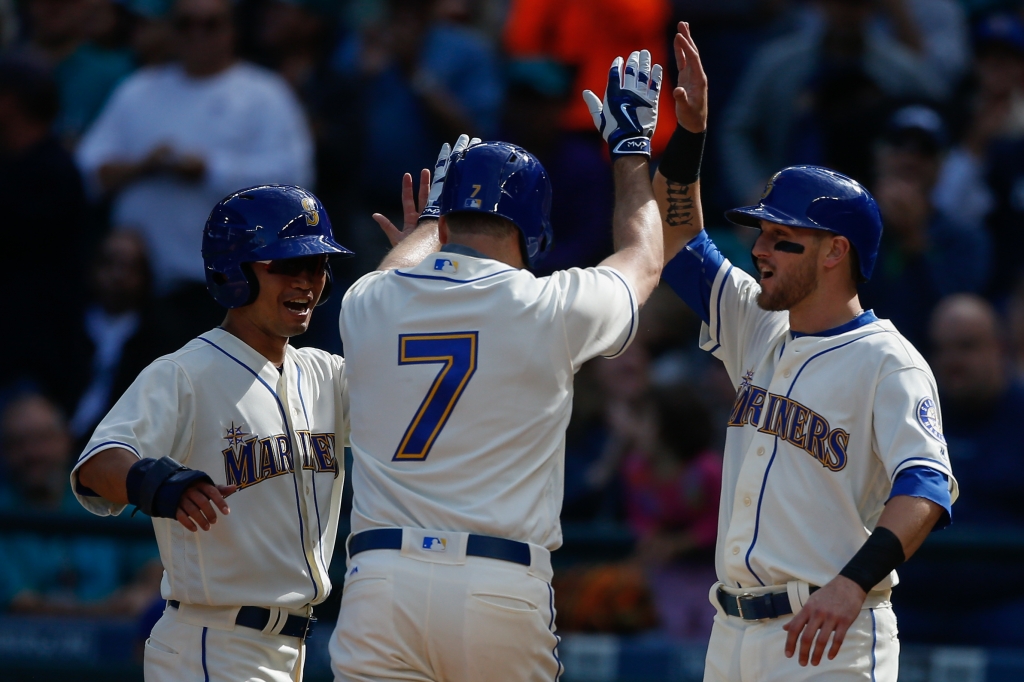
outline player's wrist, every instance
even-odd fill
[[[677,123],[676,128],[663,154],[657,170],[669,181],[685,185],[693,184],[699,179],[706,138],[706,129],[698,133],[692,132]]]
[[[609,140],[609,149],[611,158],[613,163],[620,158],[624,156],[641,156],[650,160],[651,154],[651,148],[650,139],[641,134],[620,137],[617,139]]]
[[[849,579],[867,593],[888,576],[894,570],[906,560],[901,540],[890,529],[879,526],[871,535],[861,548],[839,573],[838,575]]]
[[[212,479],[204,472],[188,468],[169,457],[164,457],[160,459],[146,458],[140,460],[129,469],[125,482],[128,502],[149,516],[161,518],[175,518],[181,496],[186,490],[197,482],[204,481],[213,484]]]

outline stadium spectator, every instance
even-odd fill
[[[56,85],[44,66],[28,60],[8,58],[0,62],[0,214],[7,262],[0,275],[0,284],[8,291],[29,291],[38,304],[47,308],[46,314],[31,315],[31,321],[23,324],[10,320],[0,343],[4,358],[10,359],[0,369],[0,386],[37,371],[61,351],[65,319],[78,315],[80,300],[77,285],[82,275],[78,264],[84,240],[81,235],[84,198],[80,176],[71,157],[50,130],[58,110],[58,94]]]
[[[48,365],[40,370],[38,378],[70,415],[69,429],[76,441],[83,445],[96,424],[134,380],[140,371],[161,354],[175,350],[164,341],[168,336],[166,325],[151,299],[151,275],[144,241],[138,233],[120,229],[108,235],[100,246],[90,268],[89,281],[92,298],[81,317],[64,321],[63,352],[53,357]]]
[[[965,142],[992,189],[993,207],[988,223],[995,245],[994,274],[989,291],[992,298],[999,299],[1006,295],[1023,271],[1017,254],[1024,248],[1024,232],[1019,228],[1024,222],[1024,24],[1019,17],[1008,14],[997,14],[980,21],[975,33],[975,80],[977,85]]]
[[[73,145],[97,116],[115,87],[135,68],[131,51],[121,46],[104,46],[91,39],[101,37],[105,29],[109,29],[109,20],[118,11],[111,0],[28,0],[27,15],[30,32],[28,51],[43,58],[52,67],[60,93],[60,111],[55,123],[58,134],[67,144]]]
[[[646,570],[663,629],[674,638],[708,641],[716,609],[708,601],[707,590],[717,581],[713,552],[718,532],[718,511],[722,480],[722,456],[710,448],[714,426],[710,414],[688,385],[656,389],[648,398],[647,407],[637,426],[636,436],[622,462],[620,474],[624,482],[627,520],[637,539],[636,558]]]
[[[816,0],[822,21],[809,21],[792,33],[766,45],[756,54],[736,90],[722,123],[723,172],[735,203],[754,203],[772,172],[782,166],[805,163],[828,166],[865,181],[871,170],[871,144],[884,121],[884,111],[890,100],[904,98],[940,98],[945,92],[945,84],[918,56],[884,32],[868,30],[877,8],[871,0]],[[895,5],[905,0],[891,0]]]
[[[869,30],[883,32],[895,39],[921,59],[925,68],[933,73],[936,79],[940,80],[946,93],[952,90],[968,67],[970,58],[969,32],[965,13],[960,3],[955,0],[884,0],[878,3],[881,10]]]
[[[18,530],[14,524],[6,524],[0,536],[0,609],[16,613],[74,615],[136,615],[148,606],[158,592],[161,571],[154,541],[129,542],[116,539],[73,535],[45,535]],[[67,483],[72,457],[71,438],[63,418],[56,406],[39,394],[25,393],[8,403],[0,416],[0,438],[4,467],[9,477],[6,487],[0,488],[0,512],[35,518],[82,518],[83,511],[71,492]]]
[[[1003,329],[992,305],[975,295],[961,294],[945,298],[935,310],[930,329],[933,349],[931,364],[935,372],[942,404],[943,429],[961,492],[954,514],[960,532],[996,540],[1007,531],[1024,532],[1024,508],[1020,506],[1017,482],[1024,474],[1024,448],[1017,434],[1017,426],[1024,418],[1024,384],[1009,373]],[[994,565],[990,560],[961,555],[954,558],[916,559],[900,569],[905,578],[900,586],[902,632],[908,639],[943,644],[998,646],[1024,646],[1024,630],[1019,625],[1024,596],[993,594],[990,576],[997,574],[1010,585],[1024,579],[1024,569],[1019,562],[1005,559]],[[958,599],[938,601],[935,591],[951,584],[957,585]]]
[[[232,8],[229,0],[178,0],[172,13],[179,63],[142,69],[123,82],[81,143],[76,157],[91,186],[114,197],[111,217],[115,225],[133,225],[147,239],[157,295],[167,296],[181,327],[180,342],[219,323],[224,312],[208,296],[200,250],[202,229],[211,207],[231,191],[258,184],[278,182],[310,186],[313,180],[311,139],[301,108],[280,76],[235,58]]]
[[[435,19],[436,0],[388,0],[382,16],[340,42],[331,63],[337,77],[338,103],[331,123],[336,138],[342,140],[347,173],[337,179],[349,191],[347,216],[336,216],[335,222],[350,222],[350,237],[341,237],[357,253],[356,257],[368,270],[376,266],[389,244],[370,217],[373,209],[388,215],[400,215],[401,207],[396,201],[403,174],[410,169],[432,168],[440,145],[462,133],[492,140],[498,125],[503,90],[496,49],[484,35],[462,25]]]
[[[949,204],[948,197],[940,196],[938,185],[943,168],[947,144],[945,129],[937,113],[926,107],[914,106],[901,109],[893,115],[877,155],[876,179],[873,190],[883,217],[884,230],[877,265],[872,280],[861,287],[862,302],[881,317],[890,319],[915,346],[926,347],[928,321],[932,310],[940,298],[951,293],[981,291],[989,280],[991,259],[991,244],[980,215],[972,214],[963,207]]]

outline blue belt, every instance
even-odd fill
[[[265,608],[250,606],[242,606],[236,618],[234,624],[258,630],[263,630],[271,618],[271,611]],[[289,615],[284,626],[280,630],[279,634],[290,637],[305,639],[311,635],[316,618],[312,617],[307,618],[294,615]],[[180,602],[176,600],[167,600],[168,605],[176,609],[180,607]]]
[[[787,592],[769,593],[758,595],[731,595],[719,587],[717,594],[719,603],[728,615],[741,618],[749,621],[775,618],[793,613]],[[817,586],[811,586],[809,592],[813,593],[819,589]]]
[[[467,541],[466,555],[507,561],[526,566],[531,566],[530,548],[527,543],[500,538],[470,534]],[[386,549],[398,550],[402,548],[402,540],[403,530],[399,528],[391,529],[374,529],[361,532],[353,536],[349,542],[349,556],[353,557],[363,551]]]

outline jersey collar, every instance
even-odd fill
[[[441,247],[438,251],[443,252],[452,253],[483,259],[494,260],[494,259],[470,247],[460,244],[449,243]]]
[[[859,328],[879,320],[871,310],[867,310],[848,322],[833,328],[818,332],[812,333],[804,333],[796,332],[791,330],[791,336],[795,339],[803,337],[827,337],[836,336]]]

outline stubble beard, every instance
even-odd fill
[[[799,268],[794,270],[792,274],[777,284],[774,292],[770,294],[762,288],[756,299],[758,306],[765,311],[781,311],[790,310],[813,292],[817,286],[818,280],[815,259],[805,257]],[[777,272],[773,277],[778,278]]]

